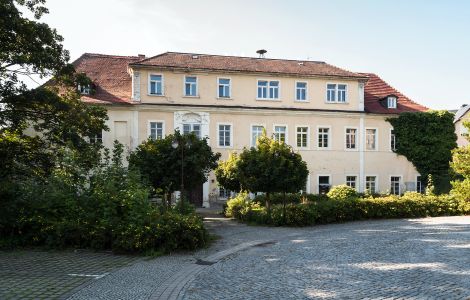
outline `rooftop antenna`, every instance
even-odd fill
[[[265,53],[267,53],[267,50],[263,49],[259,49],[261,50],[257,50],[256,53],[259,54],[259,58],[265,58]]]

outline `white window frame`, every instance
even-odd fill
[[[190,125],[191,127],[190,133],[194,133],[194,128],[193,130],[194,125],[199,125],[199,135],[200,136],[196,135],[199,139],[201,139],[203,138],[202,127],[202,123],[193,122],[189,123],[184,123],[184,121],[181,125],[181,133],[184,134],[185,134],[184,129],[184,125]]]
[[[424,176],[418,175],[415,176],[416,180],[416,189],[415,187],[416,192],[420,193],[424,193],[426,191],[426,187],[424,186],[424,182],[422,180],[423,178],[422,177]],[[421,191],[418,191],[418,183],[420,183],[421,187]],[[421,180],[422,181],[418,181],[418,177],[421,177]]]
[[[316,136],[316,142],[315,144],[317,149],[320,150],[330,150],[332,147],[332,130],[331,125],[317,125]],[[319,147],[319,140],[320,134],[319,132],[320,128],[328,128],[328,147]]]
[[[397,107],[397,101],[398,101],[397,97],[393,96],[388,96],[387,99],[387,108],[396,109]]]
[[[222,123],[217,123],[217,147],[220,148],[233,148],[233,125],[232,123],[224,122],[220,122]],[[220,127],[221,125],[226,126],[230,126],[230,145],[228,146],[221,146],[220,143]]]
[[[389,186],[390,194],[395,195],[401,195],[402,193],[402,188],[403,176],[401,175],[390,175],[389,178]],[[392,177],[397,177],[401,178],[399,180],[399,190],[398,192],[400,193],[396,194],[392,193],[392,188],[391,190],[392,184],[392,180],[391,182]]]
[[[364,135],[364,149],[367,151],[378,151],[379,146],[378,143],[379,139],[378,132],[378,128],[376,127],[367,127],[363,130],[365,130]],[[374,141],[375,148],[371,149],[368,149],[367,146],[367,130],[375,130],[375,134]]]
[[[216,98],[219,99],[224,100],[228,100],[232,99],[232,79],[229,77],[217,77],[217,85]],[[229,84],[228,87],[229,93],[228,97],[221,97],[219,94],[219,87],[220,83],[219,82],[220,79],[224,79],[229,80]]]
[[[195,98],[199,98],[199,77],[196,75],[184,75],[183,80],[183,97]],[[195,77],[196,79],[196,92],[194,96],[192,95],[186,95],[186,78],[188,77]]]
[[[231,191],[220,186],[218,186],[217,192],[218,198],[222,200],[226,200],[231,197],[231,196],[233,192],[234,191]],[[228,197],[224,196],[226,197],[221,197],[220,194],[221,190],[224,190],[229,192],[230,196]]]
[[[349,103],[349,99],[348,94],[349,88],[347,83],[339,82],[327,82],[325,86],[325,103],[332,104],[332,103],[339,104],[345,104]],[[335,100],[333,101],[329,101],[328,98],[328,85],[335,85],[334,96],[335,94]],[[345,90],[345,101],[339,101],[339,91],[338,86],[340,85],[345,85],[346,89]]]
[[[348,177],[355,177],[355,185],[354,189],[357,191],[358,191],[359,185],[359,181],[358,183],[359,177],[357,174],[345,174],[345,183],[348,187],[349,186],[348,183]]]
[[[252,123],[254,124],[250,124],[249,131],[250,146],[252,147],[256,147],[256,142],[254,145],[253,142],[253,135],[252,137],[253,130],[252,130],[254,126],[256,126],[263,127],[265,131],[267,131],[266,126],[266,124]]]
[[[331,174],[317,174],[316,179],[317,179],[315,189],[318,195],[320,192],[320,187],[319,178],[322,177],[329,177],[329,187],[331,191],[332,183],[332,178]]]
[[[163,73],[149,73],[148,76],[148,96],[155,96],[160,97],[165,95],[164,82],[164,77]],[[161,83],[162,89],[161,87],[162,93],[160,94],[152,94],[151,91],[151,77],[152,75],[161,76]]]
[[[345,126],[344,129],[344,147],[345,151],[358,151],[359,147],[359,131],[357,127],[351,126]],[[355,129],[356,134],[355,135],[355,148],[347,148],[347,129]]]
[[[295,81],[295,85],[294,96],[295,102],[299,102],[304,103],[309,102],[308,93],[308,82],[306,81]],[[297,84],[299,83],[305,83],[305,100],[301,100],[297,98],[297,88],[298,90]]]
[[[296,125],[295,128],[295,148],[300,149],[301,149],[305,150],[310,148],[310,126],[306,125]],[[305,147],[301,146],[299,148],[297,141],[298,143],[298,128],[307,128],[307,134],[306,132],[307,138],[307,144]]]
[[[373,194],[375,194],[379,193],[379,176],[376,174],[366,174],[364,177],[364,190],[367,190],[367,177],[375,177],[375,190],[373,191],[369,191]]]
[[[102,131],[98,134],[96,134],[92,136],[88,136],[88,139],[89,143],[94,144],[103,144],[103,131]],[[98,137],[99,134],[102,137]]]
[[[163,120],[148,120],[147,124],[147,137],[150,138],[151,136],[151,123],[162,123],[162,139],[164,139],[166,135],[165,132],[165,121]]]
[[[273,124],[273,139],[278,140],[275,138],[276,132],[276,127],[285,127],[285,139],[284,143],[287,144],[288,144],[288,125],[286,124]]]
[[[390,129],[389,140],[389,151],[391,152],[395,152],[396,150],[396,135],[393,133],[394,129],[392,128]],[[392,138],[393,136],[394,144],[394,150],[392,147]]]
[[[259,78],[261,79],[257,79],[256,92],[256,100],[271,101],[280,101],[281,99],[281,81],[278,79],[265,79]],[[272,81],[277,81],[278,83],[278,98],[270,98],[269,95],[270,86],[270,82],[274,82]],[[267,82],[266,91],[266,98],[262,98],[258,97],[258,93],[259,83],[261,81],[265,81]]]

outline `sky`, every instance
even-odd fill
[[[120,55],[132,55],[143,54],[151,56],[167,51],[228,55],[257,56],[256,49],[267,49],[266,58],[279,58],[324,61],[350,71],[376,73],[394,87],[415,101],[434,109],[455,109],[466,103],[470,103],[470,93],[466,90],[470,84],[470,1],[400,0],[334,0],[316,1],[238,0],[234,1],[212,0],[185,1],[179,0],[164,1],[158,0],[47,0],[46,5],[50,11],[42,20],[58,31],[64,38],[64,47],[70,51],[72,61],[85,52]]]

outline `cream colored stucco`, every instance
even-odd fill
[[[470,133],[463,123],[466,122],[470,122],[470,114],[467,110],[467,112],[459,121],[455,122],[455,132],[457,136],[457,145],[460,147],[468,145],[470,143],[465,135]]]

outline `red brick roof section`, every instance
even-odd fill
[[[365,102],[365,112],[384,114],[398,114],[404,112],[412,112],[427,111],[428,108],[413,101],[395,89],[375,74],[371,73],[361,73],[369,78],[365,86],[364,98]],[[384,99],[390,95],[394,95],[398,97],[397,102],[397,108],[393,109],[387,108]]]
[[[129,64],[143,59],[136,56],[120,56],[108,55],[85,53],[73,63],[78,73],[84,73],[92,80],[95,85],[96,91],[93,95],[86,96],[82,96],[82,101],[89,103],[105,104],[120,103],[131,103],[132,83],[131,77],[127,71]]]
[[[341,69],[323,62],[311,61],[259,58],[230,56],[167,52],[162,54],[149,58],[133,64],[137,66],[148,66],[164,68],[175,68],[201,70],[226,71],[233,72],[265,73],[289,75],[320,76],[325,76],[355,78],[361,78],[365,79],[363,75]]]

